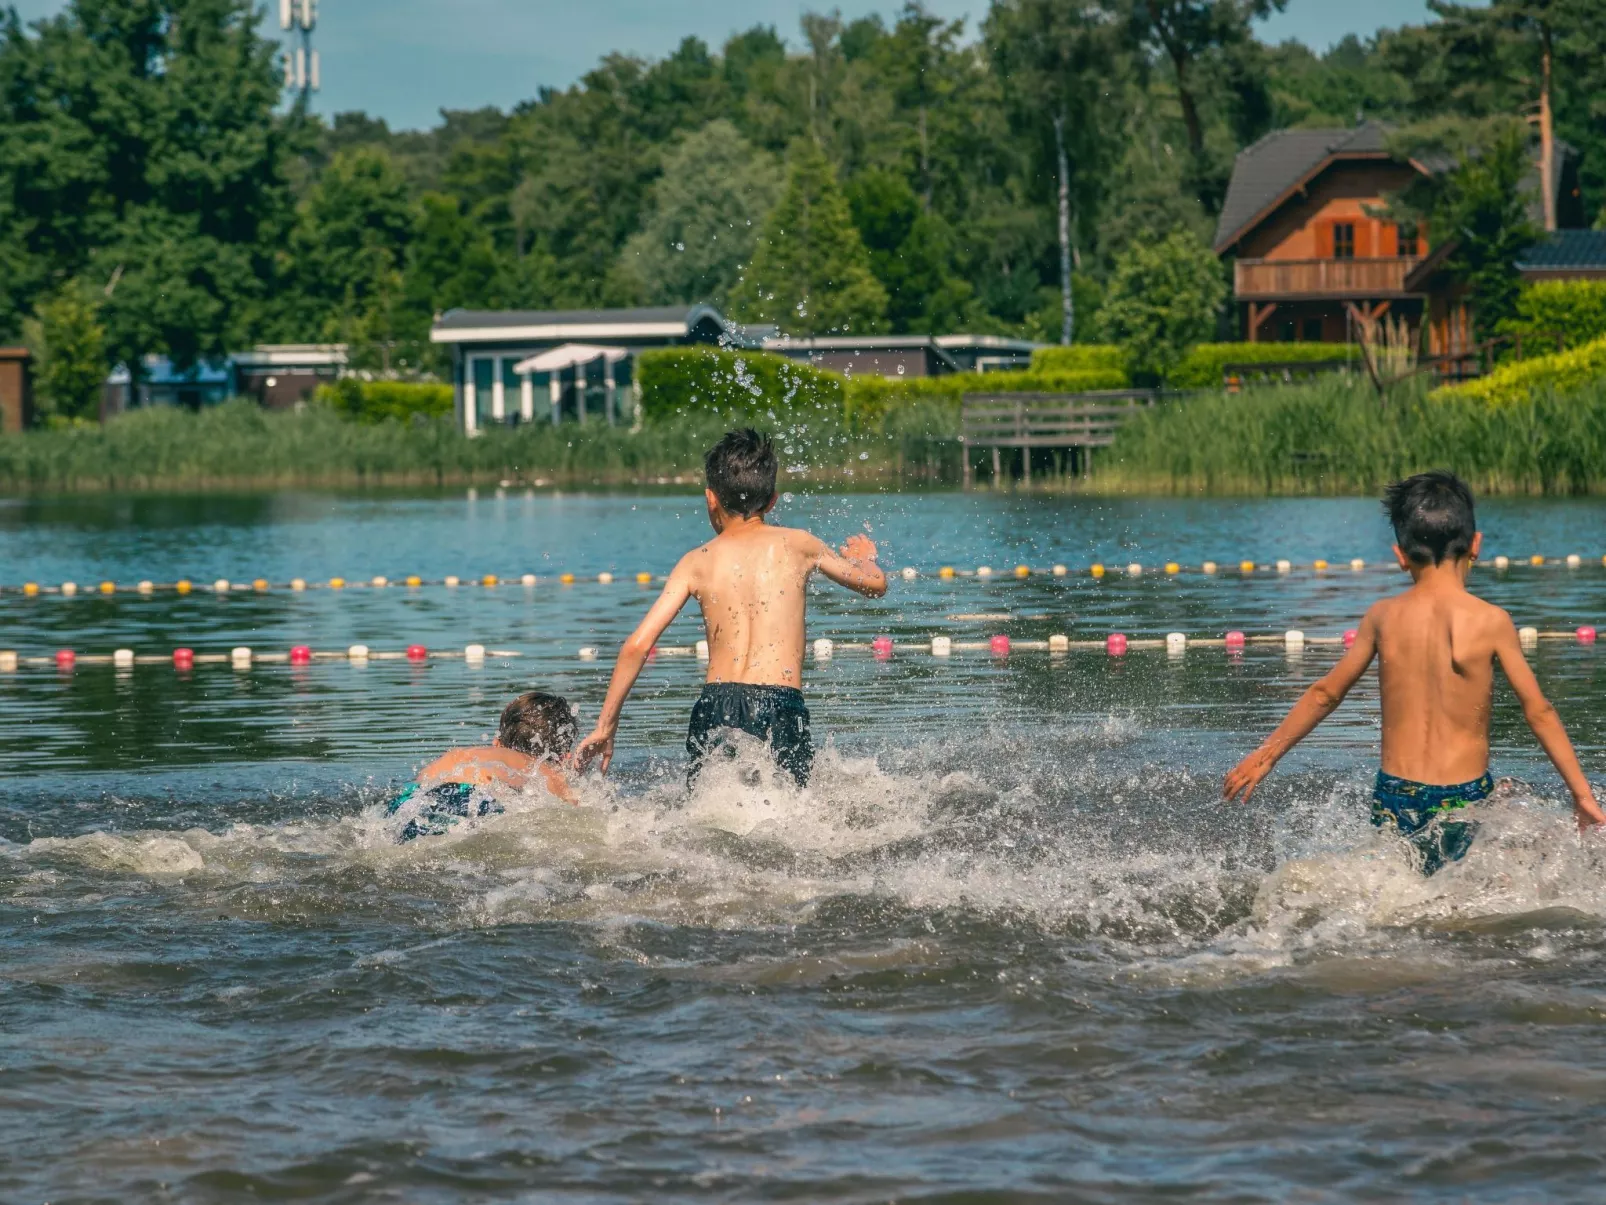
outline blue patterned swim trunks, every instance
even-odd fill
[[[387,804],[386,816],[395,816],[407,805],[417,803],[416,814],[411,816],[397,837],[398,843],[410,841],[422,836],[433,836],[445,834],[462,819],[503,813],[504,809],[494,798],[480,794],[476,784],[450,782],[440,784],[427,790],[421,790],[416,782],[407,784],[399,794]]]
[[[1415,850],[1422,874],[1430,876],[1449,862],[1463,859],[1479,827],[1475,821],[1447,819],[1444,814],[1484,800],[1493,792],[1494,780],[1489,772],[1470,782],[1447,786],[1421,784],[1379,771],[1375,784],[1371,820],[1376,827],[1393,826]]]

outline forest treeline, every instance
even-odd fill
[[[86,389],[97,368],[163,352],[182,364],[257,341],[348,341],[360,363],[406,373],[438,367],[426,337],[432,315],[455,306],[551,309],[712,301],[736,317],[799,330],[1012,332],[1050,341],[1099,338],[1103,295],[1132,250],[1184,239],[1204,256],[1237,151],[1275,127],[1529,119],[1548,80],[1557,135],[1580,154],[1584,206],[1606,217],[1606,7],[1597,0],[1497,0],[1488,8],[1429,1],[1436,19],[1315,52],[1299,43],[1265,44],[1253,26],[1281,0],[994,0],[972,34],[916,5],[855,21],[810,13],[796,32],[754,26],[715,48],[691,37],[660,61],[610,54],[569,89],[530,84],[530,99],[510,110],[447,111],[429,131],[396,131],[360,112],[321,119],[285,102],[279,51],[249,0],[72,0],[61,14],[27,26],[8,16],[0,57],[0,335],[27,339],[55,359],[63,399]]]

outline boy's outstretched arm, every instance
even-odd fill
[[[1495,644],[1496,657],[1521,704],[1528,724],[1571,793],[1580,828],[1606,823],[1606,818],[1596,801],[1556,710],[1544,695],[1521,650],[1519,636],[1509,616],[1501,612],[1502,617]]]
[[[831,580],[849,589],[871,598],[880,598],[886,594],[887,580],[884,573],[876,562],[877,552],[875,544],[865,535],[858,534],[849,538],[838,554],[820,540],[815,562],[816,568]]]
[[[624,703],[656,642],[690,597],[690,575],[683,560],[672,573],[661,595],[620,650],[602,709],[593,732],[576,746],[571,756],[572,765],[583,772],[594,759],[605,774],[611,762],[615,735]]]
[[[1248,802],[1256,788],[1281,757],[1337,708],[1349,691],[1365,672],[1376,654],[1376,625],[1370,610],[1359,626],[1355,642],[1330,672],[1309,687],[1284,720],[1265,741],[1226,776],[1223,786],[1223,798]]]

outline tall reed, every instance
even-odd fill
[[[1204,394],[1161,404],[1126,426],[1109,452],[1095,457],[1092,488],[1098,491],[1229,494],[1370,494],[1400,476],[1438,466],[1456,471],[1481,492],[1522,494],[1606,492],[1606,379],[1568,394],[1541,392],[1522,402],[1493,407],[1479,400],[1452,396],[1429,397],[1425,384],[1395,386],[1383,403],[1364,381],[1329,378],[1303,386],[1255,389],[1238,395]]]

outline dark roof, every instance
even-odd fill
[[[1519,256],[1515,265],[1519,271],[1606,270],[1606,230],[1564,230],[1551,233],[1546,239],[1530,247]]]
[[[434,324],[437,330],[472,328],[585,325],[685,323],[688,327],[705,314],[712,314],[717,320],[720,316],[708,305],[614,309],[551,311],[476,310],[454,309],[442,315]]]
[[[1371,158],[1388,155],[1386,127],[1368,121],[1352,129],[1287,129],[1272,132],[1238,153],[1218,224],[1215,246],[1218,254],[1229,248],[1279,199],[1333,158],[1353,156]]]

